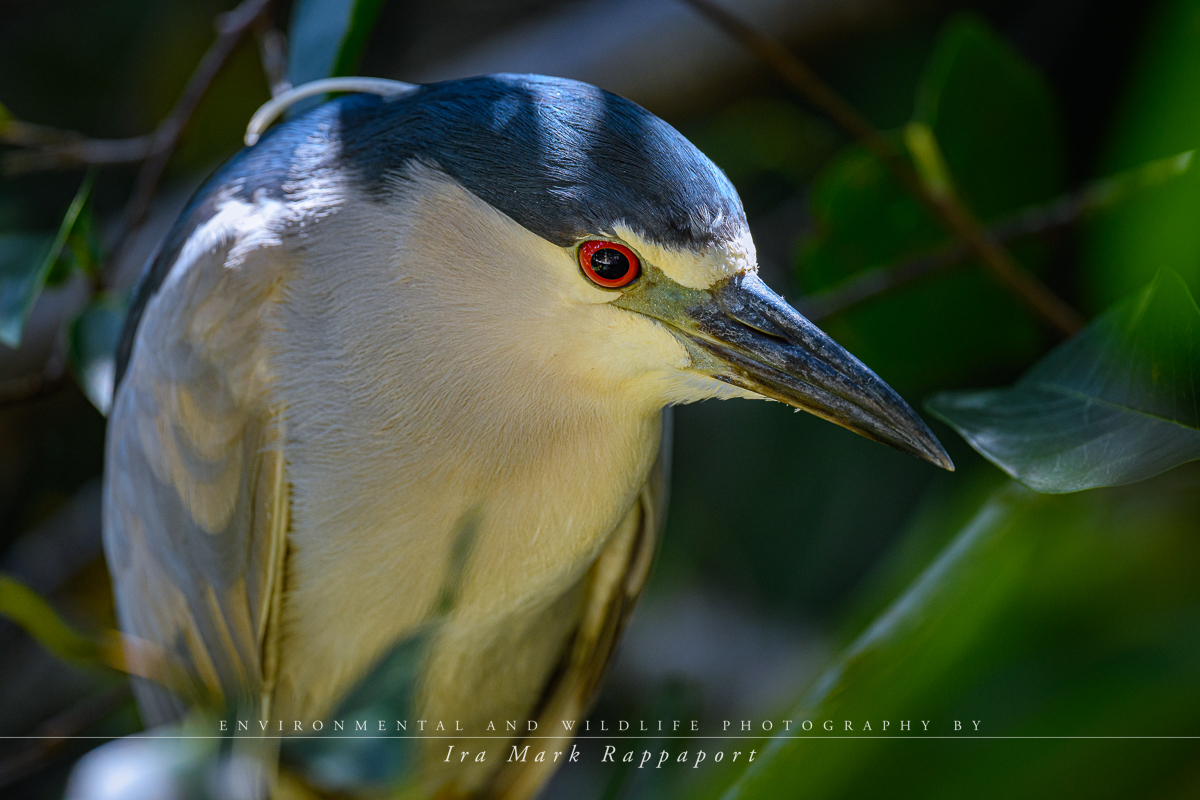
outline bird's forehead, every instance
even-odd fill
[[[717,252],[745,238],[746,224],[740,200],[724,173],[671,126],[633,103],[584,83],[538,76],[497,75],[425,86],[416,92],[390,100],[356,95],[339,101],[336,113],[341,143],[340,158],[350,173],[374,192],[386,192],[414,158],[435,166],[467,189],[532,232],[566,247],[623,225],[644,240],[668,251]]]

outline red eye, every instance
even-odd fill
[[[586,276],[597,285],[607,288],[621,288],[633,282],[640,275],[640,263],[638,257],[628,247],[614,242],[594,240],[583,244],[579,251],[579,263]]]

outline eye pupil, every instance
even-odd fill
[[[615,242],[599,240],[592,240],[582,244],[578,252],[578,261],[584,275],[595,284],[605,289],[618,289],[629,285],[639,277],[641,271],[639,257],[625,245]]]
[[[606,280],[619,280],[627,274],[631,267],[628,257],[623,253],[613,248],[602,248],[595,251],[591,257],[591,265],[594,272],[600,277]]]

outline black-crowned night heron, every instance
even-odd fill
[[[108,435],[104,530],[122,628],[167,653],[214,696],[253,698],[263,719],[310,722],[329,715],[345,692],[393,645],[437,619],[415,687],[415,718],[452,721],[475,733],[494,720],[545,720],[540,733],[585,714],[651,564],[663,518],[664,407],[710,398],[771,397],[947,468],[951,463],[931,432],[891,388],[763,285],[740,199],[722,172],[673,128],[629,101],[581,83],[537,76],[500,75],[342,96],[271,130],[217,173],[185,211],[140,285],[126,326]],[[441,762],[442,739],[419,779],[429,793],[529,796],[555,764]],[[136,695],[149,725],[179,717],[184,701],[152,683],[139,682]]]

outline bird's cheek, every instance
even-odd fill
[[[623,355],[626,360],[624,378],[631,394],[647,405],[656,408],[711,396],[711,388],[705,392],[695,383],[717,383],[694,372],[691,356],[682,343],[657,321],[642,318],[635,323],[640,336],[626,348]]]
[[[606,393],[622,393],[632,391],[639,396],[645,394],[644,390],[632,388],[637,384],[661,382],[665,375],[686,368],[688,354],[661,324],[645,317],[608,305],[584,309],[574,320],[572,335],[559,337],[561,355],[571,369],[599,391]]]

